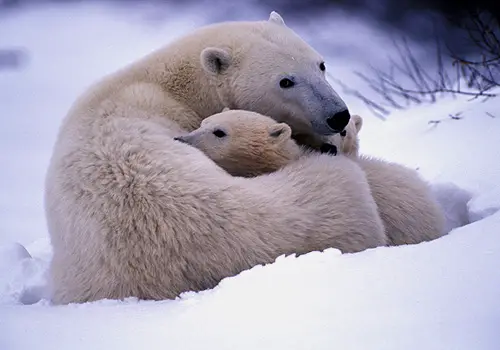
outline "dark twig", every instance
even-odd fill
[[[470,96],[472,100],[480,98],[488,99],[498,95],[491,90],[500,86],[500,31],[498,22],[494,20],[487,14],[475,11],[470,13],[468,20],[460,27],[466,35],[465,42],[473,45],[480,54],[477,58],[464,57],[456,53],[446,45],[448,52],[443,52],[442,43],[435,34],[436,62],[436,72],[429,72],[411,50],[407,40],[403,38],[401,44],[393,40],[397,55],[397,59],[389,58],[390,67],[388,71],[383,71],[371,66],[371,76],[359,72],[353,72],[378,96],[381,101],[376,101],[367,97],[358,91],[347,87],[338,80],[335,81],[343,87],[345,93],[353,95],[363,101],[377,117],[384,119],[389,113],[390,109],[403,109],[413,104],[431,103],[435,102],[438,96],[450,95],[454,97],[458,95]],[[461,81],[466,81],[467,90],[462,87]]]

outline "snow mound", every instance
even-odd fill
[[[0,247],[0,304],[18,303],[27,305],[36,303],[46,296],[46,274],[49,260],[37,258],[33,258],[25,247],[18,243],[6,244]]]
[[[166,347],[170,349],[329,349],[334,348],[349,349],[437,349],[498,349],[500,342],[498,327],[500,320],[500,272],[497,267],[500,256],[500,212],[487,218],[455,230],[449,235],[431,242],[408,246],[374,249],[355,254],[342,254],[336,249],[310,253],[297,258],[293,256],[281,257],[273,264],[255,267],[223,281],[214,289],[198,293],[185,293],[175,301],[148,302],[130,298],[124,301],[104,300],[87,304],[52,307],[45,301],[32,306],[4,307],[2,317],[9,320],[4,325],[3,339],[8,349],[33,349],[42,344],[51,349],[158,349]],[[19,336],[26,329],[30,330],[29,336]]]
[[[445,183],[434,183],[430,185],[435,198],[443,210],[446,219],[445,226],[445,231],[449,232],[454,229],[465,225],[471,223],[469,203],[473,197],[472,193],[461,188],[455,184],[450,182]]]
[[[500,188],[493,188],[490,192],[484,193],[473,198],[468,204],[469,217],[472,222],[480,220],[492,215],[497,212],[500,208]]]

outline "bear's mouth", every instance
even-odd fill
[[[321,153],[324,153],[336,156],[338,151],[336,146],[326,142],[321,145],[320,150]]]
[[[338,133],[340,131],[331,128],[326,122],[314,121],[311,122],[312,132],[313,132],[319,135],[324,136],[330,136]]]

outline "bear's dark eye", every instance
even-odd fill
[[[289,88],[295,85],[295,83],[291,80],[287,78],[285,78],[280,81],[280,87],[283,88]]]
[[[343,137],[345,137],[347,133],[346,130],[342,130],[344,131],[340,132],[340,135]]]
[[[323,62],[321,62],[319,66],[319,67],[321,71],[325,71],[326,69],[325,63]]]
[[[226,136],[226,134],[223,130],[219,129],[215,129],[213,132],[214,135],[219,138],[222,138]]]

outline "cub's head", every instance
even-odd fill
[[[352,115],[350,120],[345,130],[338,134],[329,137],[328,142],[335,146],[340,154],[343,154],[348,156],[357,157],[359,154],[359,139],[358,134],[361,129],[363,122],[362,118],[358,115]]]
[[[173,139],[188,144],[201,150],[218,165],[234,176],[255,176],[275,171],[299,157],[301,153],[301,149],[291,137],[291,129],[286,123],[279,123],[268,117],[254,112],[239,110],[230,110],[226,108],[222,112],[211,116],[203,120],[200,127],[188,134]]]
[[[304,41],[286,25],[282,17],[273,11],[267,21],[249,22],[240,23],[236,22],[230,23],[218,32],[218,39],[221,45],[205,47],[200,54],[201,64],[208,79],[212,80],[224,105],[233,109],[254,111],[271,117],[278,122],[284,122],[291,126],[293,135],[314,134],[326,136],[343,131],[351,118],[345,103],[327,81],[325,73],[327,68],[323,57]]]

